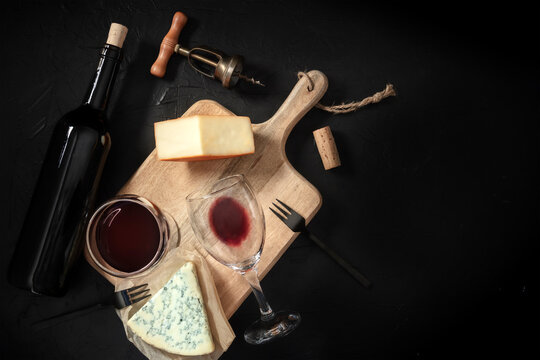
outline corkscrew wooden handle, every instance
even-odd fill
[[[170,58],[174,52],[175,47],[178,43],[179,36],[181,31],[187,22],[187,16],[181,12],[177,11],[174,15],[170,29],[163,39],[160,46],[160,51],[156,60],[152,66],[150,71],[152,75],[162,78],[165,74],[167,65]]]

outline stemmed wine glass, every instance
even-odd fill
[[[279,337],[287,335],[299,325],[301,318],[297,312],[291,311],[282,311],[274,312],[263,294],[259,280],[256,267],[261,255],[264,243],[265,233],[265,224],[263,211],[255,196],[253,191],[243,175],[233,175],[219,180],[211,185],[209,190],[199,190],[187,196],[188,210],[192,227],[198,239],[209,253],[219,262],[240,273],[248,281],[259,305],[261,317],[246,329],[244,336],[247,343],[254,344],[262,344]]]

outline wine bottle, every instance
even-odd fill
[[[128,30],[124,25],[113,23],[110,28],[108,38],[100,53],[98,66],[90,84],[88,91],[81,106],[63,116],[55,126],[41,170],[8,272],[8,280],[14,286],[30,290],[34,293],[53,296],[61,296],[65,293],[68,274],[82,252],[87,224],[91,213],[94,209],[96,195],[104,165],[111,145],[111,139],[106,127],[105,112],[109,96],[111,92],[122,57],[122,46]]]

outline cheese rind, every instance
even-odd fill
[[[157,155],[159,160],[174,160],[183,161],[206,160],[239,156],[254,153],[255,149],[253,134],[250,118],[245,116],[211,115],[197,115],[154,123],[154,127]]]
[[[212,353],[215,348],[206,313],[203,299],[196,273],[196,268],[192,262],[187,262],[171,278],[147,303],[128,320],[127,325],[138,336],[147,343],[170,353],[182,355],[200,355]]]

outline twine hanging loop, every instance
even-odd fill
[[[352,112],[357,110],[360,108],[373,103],[377,103],[386,98],[392,96],[396,96],[396,93],[392,84],[387,84],[384,90],[380,91],[376,93],[371,96],[367,97],[360,101],[356,101],[347,103],[343,103],[338,105],[333,105],[329,106],[318,103],[315,106],[315,107],[332,113],[341,114]],[[312,91],[314,88],[314,83],[307,73],[303,72],[297,72],[298,80],[305,76],[309,82],[308,87],[308,91]]]

